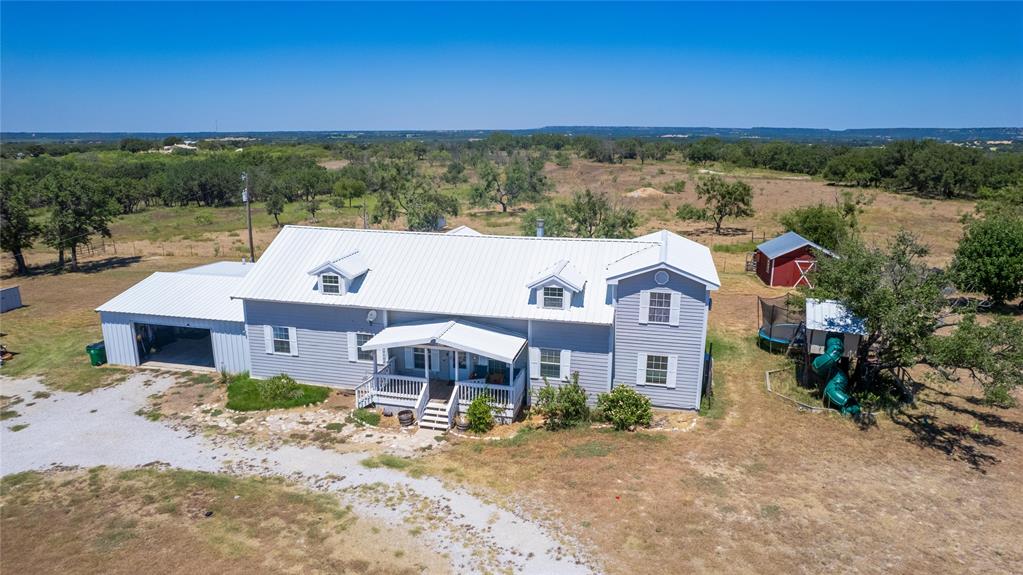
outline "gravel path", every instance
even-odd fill
[[[387,468],[368,469],[359,463],[368,454],[331,452],[314,447],[283,446],[275,449],[248,446],[238,442],[213,442],[209,438],[140,417],[134,413],[147,404],[148,395],[165,391],[173,382],[165,376],[152,383],[152,375],[139,373],[120,385],[83,394],[52,392],[49,398],[33,399],[34,392],[47,390],[34,379],[14,380],[0,377],[0,394],[24,400],[11,408],[21,414],[0,424],[0,475],[59,466],[98,466],[132,467],[158,462],[182,469],[287,477],[317,489],[335,492],[361,515],[394,522],[410,521],[410,526],[420,526],[430,546],[450,555],[452,569],[460,571],[479,569],[481,559],[492,570],[508,569],[524,573],[592,573],[587,560],[570,552],[579,546],[558,537],[552,529],[456,489],[450,489],[432,477],[415,478]],[[28,426],[16,432],[9,428],[20,424]]]

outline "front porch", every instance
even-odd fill
[[[457,415],[466,411],[474,398],[487,393],[493,400],[496,418],[503,423],[511,422],[518,414],[524,403],[527,379],[526,342],[524,338],[457,321],[449,321],[388,327],[361,346],[363,351],[377,350],[386,360],[355,390],[357,408],[373,405],[413,410],[420,427],[446,430],[452,426]]]

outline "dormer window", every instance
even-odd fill
[[[317,277],[317,282],[310,289],[318,289],[321,295],[343,295],[357,290],[360,283],[359,278],[369,271],[369,267],[366,261],[358,251],[352,251],[346,255],[323,263],[308,272],[309,275]]]
[[[537,307],[544,309],[552,309],[571,310],[573,299],[584,293],[586,278],[567,260],[559,260],[552,265],[535,276],[526,286],[530,291],[530,298]]]
[[[543,307],[549,309],[564,309],[564,289],[560,287],[555,287],[549,286],[543,288]]]
[[[320,277],[322,294],[337,295],[341,294],[340,278],[338,275],[328,274],[324,274]]]

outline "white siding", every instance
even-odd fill
[[[130,319],[122,314],[101,313],[101,326],[107,359],[108,363],[113,365],[134,366],[138,365],[137,350],[134,337],[133,327]]]
[[[138,360],[133,325],[137,323],[181,327],[187,327],[210,330],[212,348],[216,369],[234,373],[249,371],[249,348],[243,323],[211,320],[199,320],[147,315],[100,312],[107,358],[109,364],[131,366],[138,365]]]

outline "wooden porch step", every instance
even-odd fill
[[[419,422],[419,426],[424,428],[447,431],[450,427],[450,423],[446,415],[440,415],[425,413],[423,417]]]

